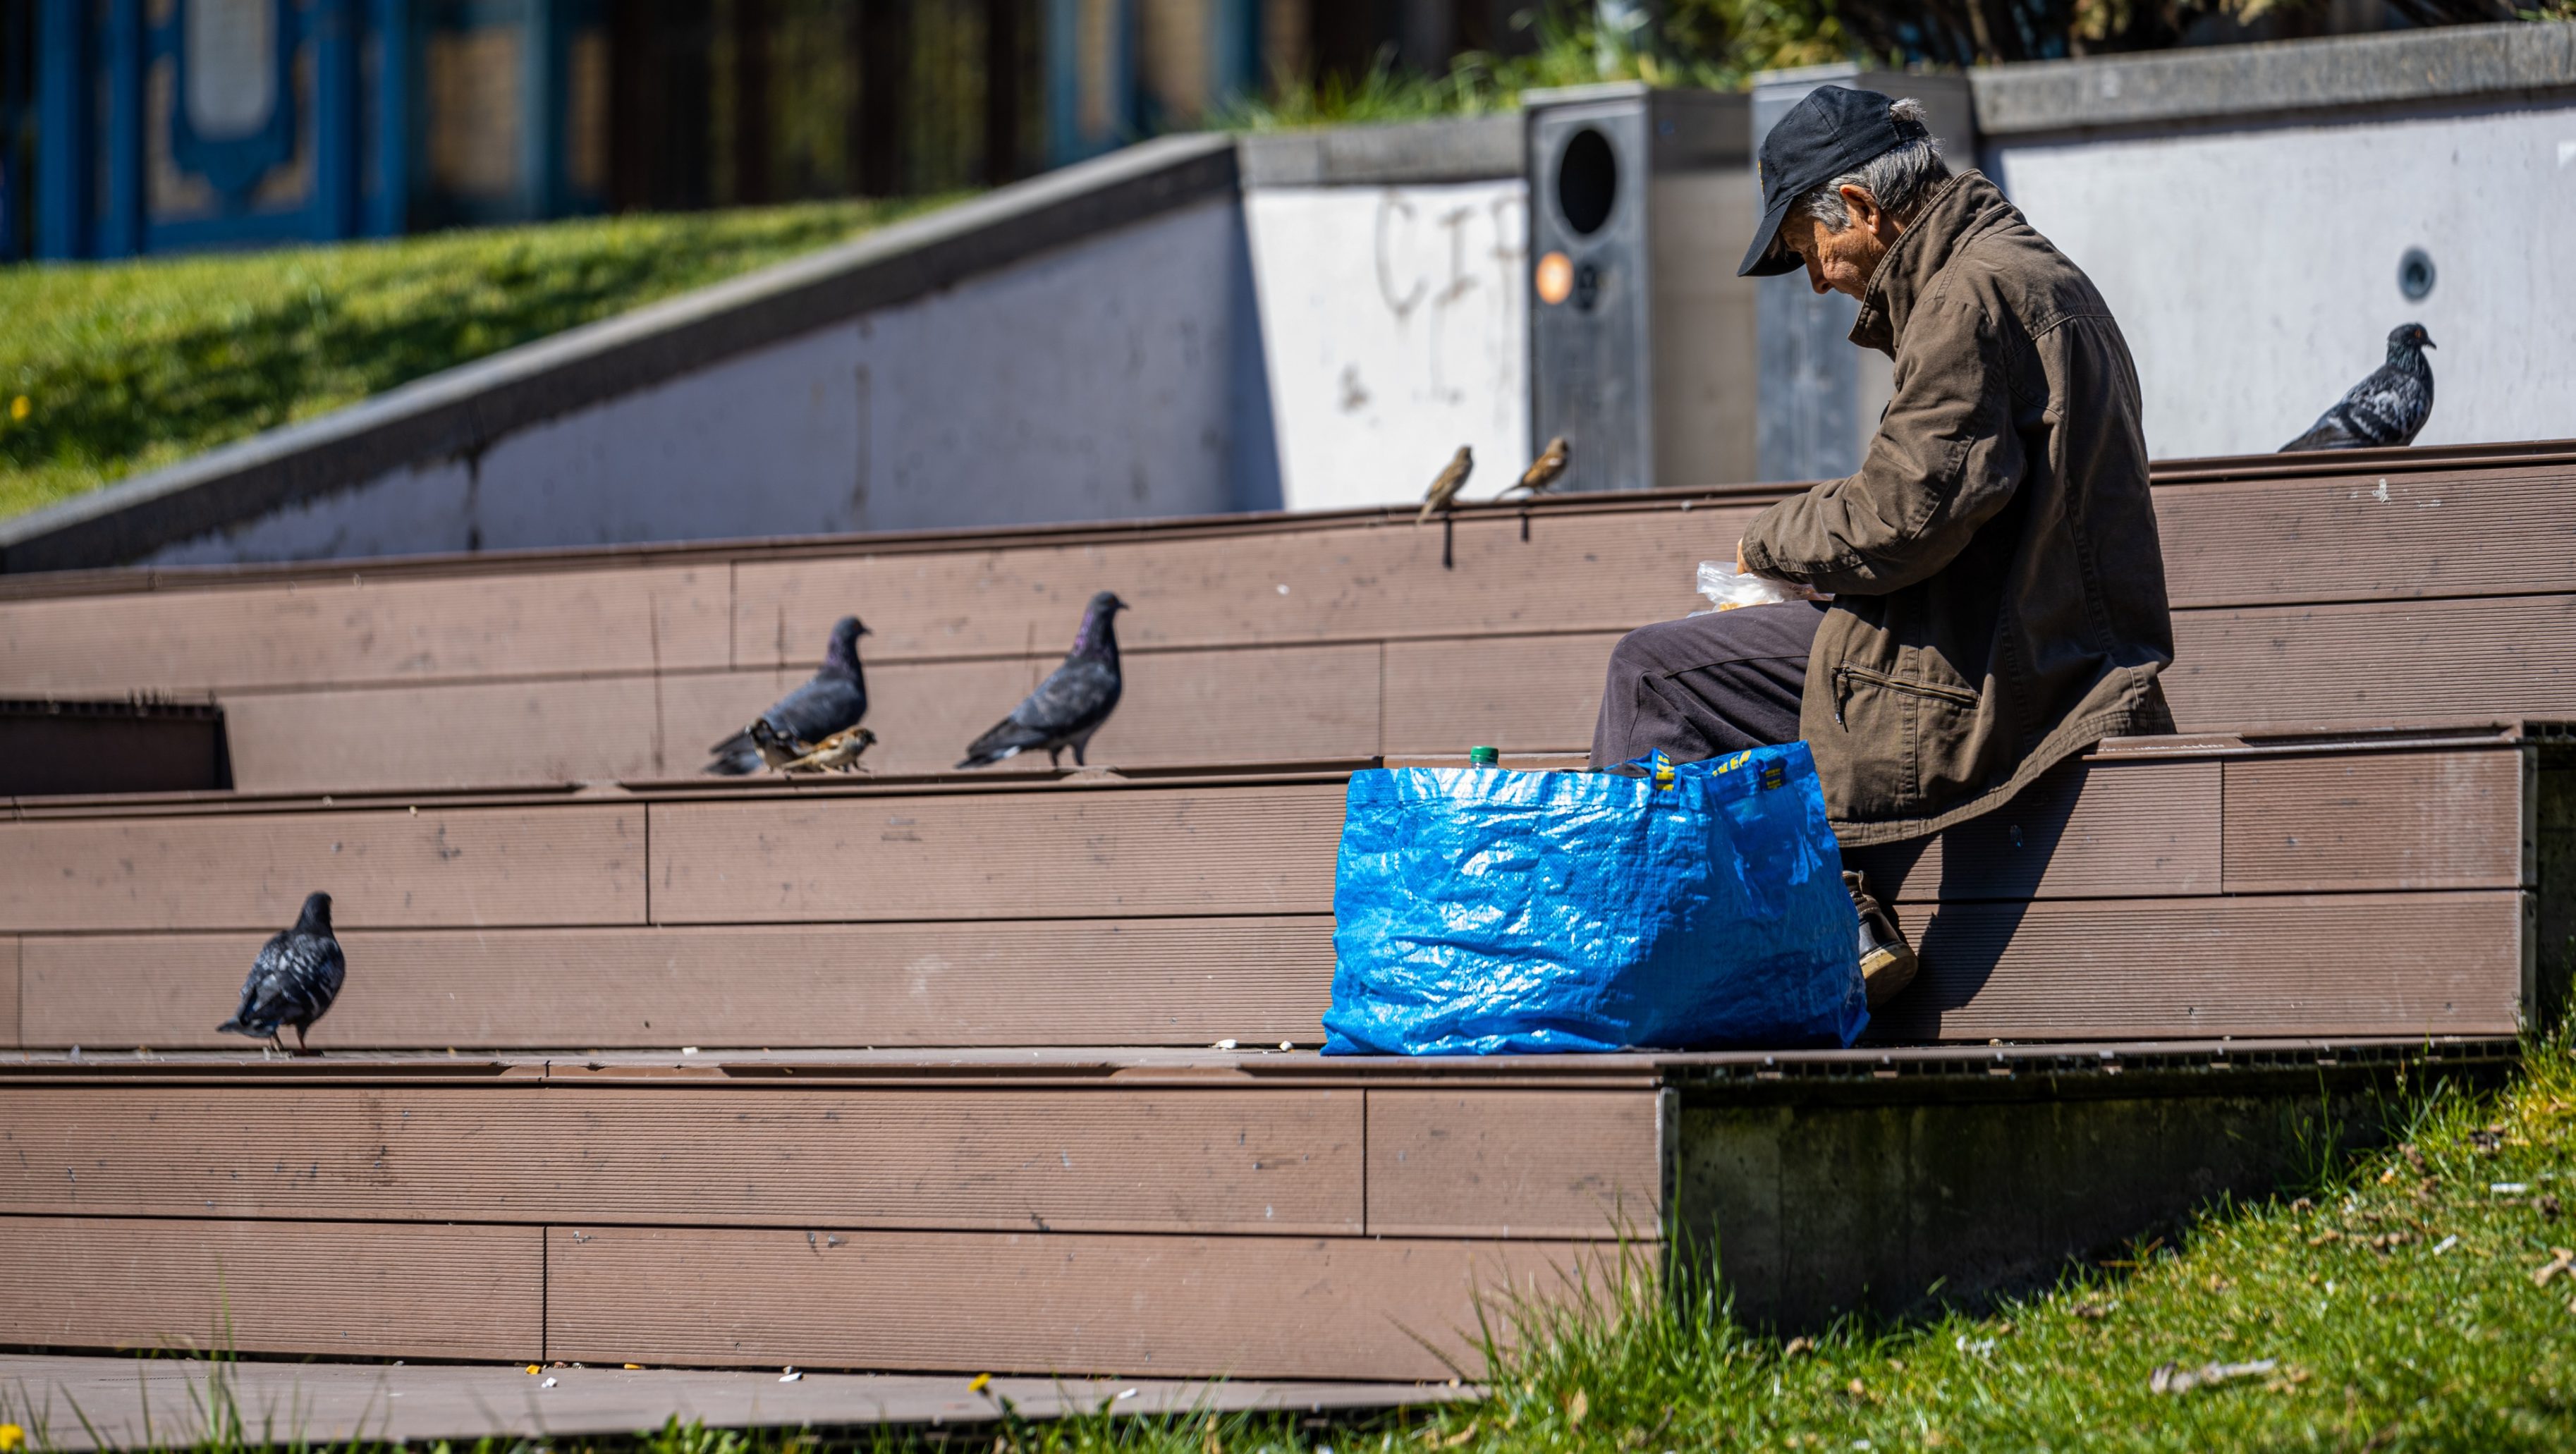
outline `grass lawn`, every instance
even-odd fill
[[[14,515],[280,424],[311,417],[441,369],[852,237],[865,230],[937,203],[834,202],[710,213],[636,216],[440,234],[393,241],[113,264],[0,267],[0,517]]]
[[[2563,1202],[2576,1202],[2576,1060],[2564,1040],[2531,1046],[2523,1075],[2499,1097],[2439,1096],[2421,1108],[2405,1141],[2298,1195],[2251,1206],[2216,1207],[2174,1245],[2155,1244],[1993,1315],[1895,1331],[1844,1331],[1805,1346],[1746,1336],[1719,1317],[1657,1312],[1622,1319],[1558,1315],[1510,1370],[1487,1406],[1441,1413],[1417,1447],[1596,1450],[1733,1449],[2507,1450],[2576,1448],[2576,1277],[2561,1269],[2576,1233]]]
[[[2562,1201],[2576,1200],[2576,1059],[2565,1037],[2530,1045],[2524,1073],[2499,1096],[2440,1095],[2418,1107],[2404,1143],[2337,1171],[2303,1196],[2215,1209],[2174,1243],[2155,1242],[1991,1315],[1894,1330],[1847,1330],[1787,1343],[1738,1330],[1709,1299],[1637,1309],[1522,1313],[1523,1351],[1503,1358],[1487,1402],[1321,1428],[1273,1415],[1171,1420],[1097,1417],[931,1434],[740,1434],[679,1426],[578,1446],[626,1454],[799,1454],[827,1450],[1157,1451],[1161,1454],[1442,1454],[1446,1451],[1918,1450],[2532,1450],[2576,1448],[2576,1274],[2566,1270],[2576,1233]],[[253,1441],[214,1439],[181,1449],[230,1454]],[[485,1445],[482,1454],[534,1454],[534,1446]]]

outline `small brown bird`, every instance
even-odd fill
[[[859,757],[878,740],[872,730],[864,727],[857,727],[829,737],[803,756],[779,765],[777,770],[784,773],[835,771],[849,772],[857,769]]]
[[[1570,463],[1570,443],[1564,436],[1558,436],[1551,439],[1545,449],[1531,464],[1519,480],[1501,493],[1506,497],[1518,489],[1535,496],[1551,489],[1565,473]]]
[[[1426,523],[1435,513],[1449,510],[1472,474],[1474,463],[1470,446],[1462,445],[1432,483],[1416,523]]]

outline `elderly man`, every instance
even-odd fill
[[[1803,737],[1811,745],[1838,836],[1850,847],[1926,836],[2001,805],[2053,765],[2106,737],[2172,731],[2157,675],[2172,659],[2171,631],[2132,359],[2101,295],[1976,171],[1951,175],[1915,101],[1830,86],[1809,94],[1765,138],[1760,156],[1765,212],[1738,274],[1775,275],[1804,266],[1815,291],[1842,291],[1862,304],[1851,342],[1893,355],[1894,393],[1858,474],[1818,485],[1759,514],[1736,545],[1738,568],[1832,598],[1751,607],[1641,628],[1614,649],[1592,754],[1599,767],[1661,749],[1679,761]],[[1861,955],[1873,1006],[1911,982],[1917,962],[1892,915],[1847,873],[1861,925]]]

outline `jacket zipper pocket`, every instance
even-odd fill
[[[1851,681],[1857,680],[1895,691],[1973,708],[1979,704],[1978,694],[1973,691],[1904,680],[1870,669],[1846,665],[1836,666],[1834,674],[1834,720],[1838,726],[1844,725],[1843,712]]]

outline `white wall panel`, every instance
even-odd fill
[[[1385,187],[1264,187],[1249,192],[1245,201],[1285,501],[1292,510],[1416,501],[1459,444],[1472,445],[1478,462],[1469,497],[1488,495],[1516,477],[1529,460],[1524,282],[1526,184],[1518,178],[1468,183]]]
[[[2566,260],[2576,230],[2576,109],[2561,106],[1993,148],[1988,161],[2025,215],[2097,281],[2140,364],[2150,448],[2158,458],[2270,451],[2291,439],[2383,359],[2387,331],[2406,320],[2423,321],[2434,339],[2435,406],[2419,445],[2563,437],[2576,433],[2576,271]],[[2432,294],[2411,302],[2398,289],[2399,260],[2408,247],[2424,247],[2438,270]]]

